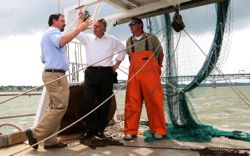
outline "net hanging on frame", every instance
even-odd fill
[[[200,122],[187,95],[197,88],[202,82],[204,82],[211,72],[215,72],[214,68],[220,66],[223,60],[221,57],[226,57],[225,51],[229,43],[227,38],[230,30],[230,19],[229,12],[230,0],[216,3],[216,16],[213,27],[215,26],[214,35],[210,40],[204,37],[205,43],[211,43],[211,47],[202,48],[208,51],[202,60],[197,54],[190,56],[191,52],[200,53],[198,48],[192,50],[183,54],[177,55],[174,43],[173,31],[171,27],[171,19],[169,14],[165,14],[162,18],[163,28],[160,28],[155,20],[152,25],[153,30],[162,29],[165,31],[161,34],[167,38],[164,44],[165,52],[166,50],[165,57],[164,78],[163,82],[165,82],[163,89],[164,89],[164,94],[165,108],[168,114],[168,119],[170,120],[171,124],[166,125],[168,130],[167,139],[175,139],[183,141],[194,141],[203,142],[210,141],[212,137],[216,137],[223,136],[235,139],[250,141],[250,134],[239,131],[228,132],[216,129],[209,125],[205,125]],[[177,77],[181,74],[186,75],[196,75],[194,79],[188,84],[183,86],[179,86]],[[186,65],[182,66],[178,63],[185,58],[190,58],[191,56],[194,61],[187,61]],[[195,70],[186,69],[185,67],[195,65],[199,64],[200,68]],[[150,132],[144,134],[147,136],[146,141],[153,141]],[[202,32],[200,27],[196,27],[196,31],[207,34],[207,32]],[[178,41],[181,39],[184,32],[182,31],[179,35]],[[195,44],[187,41],[184,43],[189,46]],[[198,43],[205,47],[204,43]],[[178,45],[181,49],[183,45]],[[211,19],[203,19],[207,21]],[[181,87],[183,89],[176,90]],[[200,20],[195,22],[200,23]]]

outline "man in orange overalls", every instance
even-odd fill
[[[166,134],[166,130],[164,113],[163,102],[163,94],[161,82],[160,77],[163,58],[163,50],[161,45],[157,37],[152,34],[145,33],[143,30],[143,23],[141,19],[137,18],[132,18],[129,26],[131,31],[133,35],[127,41],[126,47],[131,47],[126,51],[129,55],[130,62],[129,73],[129,81],[127,85],[125,105],[125,121],[124,134],[125,132],[124,140],[131,140],[137,135],[140,118],[142,107],[143,99],[145,102],[149,122],[150,131],[155,139],[162,139]]]

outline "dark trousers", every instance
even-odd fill
[[[84,93],[84,101],[85,107],[83,112],[88,113],[92,110],[98,105],[102,103],[109,97],[112,95],[113,91],[113,71],[112,67],[88,67],[85,71]],[[84,129],[88,131],[91,133],[103,132],[107,124],[107,119],[109,108],[110,110],[111,99],[106,102],[100,107],[92,113],[84,120],[83,121],[85,124],[86,129]]]

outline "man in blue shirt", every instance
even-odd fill
[[[29,143],[34,149],[38,148],[37,142],[42,140],[57,132],[60,127],[61,120],[67,109],[69,96],[69,85],[66,77],[65,76],[65,72],[68,70],[69,66],[68,60],[64,46],[69,42],[82,31],[88,28],[88,26],[92,24],[89,20],[81,23],[75,28],[70,32],[64,35],[60,32],[64,31],[65,23],[65,17],[61,14],[52,14],[49,17],[48,25],[49,23],[49,28],[44,34],[42,38],[41,45],[42,52],[41,57],[41,61],[45,64],[43,73],[42,78],[49,95],[50,101],[49,108],[44,116],[37,126],[31,129],[26,129],[26,135],[28,139]],[[45,141],[45,149],[49,148],[58,147],[67,147],[67,144],[62,143],[57,140],[57,135],[56,135]],[[50,82],[61,77],[64,77],[60,79],[51,83]]]

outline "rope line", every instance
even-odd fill
[[[29,147],[23,149],[12,154],[10,155],[15,155],[22,152],[27,150],[45,141],[62,132],[71,127],[85,118],[96,110],[103,105],[114,96],[124,87],[125,87],[125,84],[119,87],[118,90],[111,95],[105,100],[97,106],[92,110],[74,122],[69,125],[58,131],[46,138]],[[164,37],[159,44],[154,52],[151,56],[139,70],[128,80],[126,84],[132,80],[145,66],[154,55],[154,54],[156,51],[160,46],[162,42],[165,37]],[[100,60],[100,61],[97,62],[92,64],[93,65],[98,63],[117,54],[134,46],[147,39],[148,38],[152,37],[152,35],[149,37],[147,37],[136,44],[132,45],[125,49],[117,52],[110,56]],[[65,75],[45,84],[46,86],[49,83],[51,83],[57,81],[57,80],[65,77],[69,75]],[[73,73],[78,72],[84,69],[82,69],[72,72]]]
[[[16,115],[10,116],[1,116],[0,119],[4,119],[17,118],[31,116],[35,116],[36,114],[35,113],[31,113],[29,114]]]
[[[92,113],[104,104],[114,96],[128,83],[140,72],[154,55],[154,53],[157,51],[155,50],[151,57],[146,61],[143,65],[131,78],[126,81],[126,84],[120,86],[116,92],[115,92],[100,104],[97,106],[92,110],[77,120],[66,127],[53,134],[48,137],[29,147],[12,154],[13,155],[20,153],[32,147],[37,145],[42,142],[47,140],[58,134],[74,125],[79,122],[86,117]],[[152,37],[153,36],[149,36],[133,45],[130,46],[120,51],[113,53],[112,55],[98,61],[84,68],[82,68],[73,72],[72,73],[58,78],[47,83],[43,85],[27,91],[12,98],[6,100],[0,103],[1,104],[5,102],[9,101],[20,96],[28,93],[36,89],[44,86],[48,84],[56,81],[65,77],[73,74],[80,71],[85,69],[90,66],[92,66],[100,62],[126,50],[138,44],[148,38]],[[206,55],[202,49],[200,47],[194,40],[187,32],[185,29],[184,31],[191,39],[205,56],[207,56]],[[242,93],[237,91],[239,90],[234,90],[233,88],[236,86],[231,86],[231,87],[241,99],[240,93],[241,94]],[[175,89],[179,91],[181,91],[173,85],[169,83],[166,83]],[[215,66],[217,65],[214,65],[215,67],[218,71],[219,72],[223,74],[220,69]],[[160,45],[166,36],[164,36],[157,48],[158,49]],[[226,83],[228,80],[230,84],[232,84],[230,80],[225,78]],[[155,33],[156,34],[160,32],[164,30],[163,29]],[[244,101],[246,100],[242,98],[244,102],[248,103],[248,101]],[[137,146],[135,147],[139,147],[141,146]],[[163,71],[166,72],[166,71],[167,70]],[[175,51],[177,48],[176,46],[176,48]],[[246,99],[248,100],[247,97]],[[244,95],[243,97],[245,97]]]
[[[129,46],[129,47],[124,49],[117,52],[115,52],[111,55],[96,62],[90,65],[86,65],[86,67],[82,68],[72,72],[73,73],[67,74],[65,75],[53,80],[46,83],[42,85],[26,91],[15,96],[8,99],[4,100],[0,102],[0,105],[6,102],[10,101],[28,93],[38,89],[47,85],[54,82],[66,77],[74,74],[79,72],[80,71],[85,70],[87,67],[92,66],[109,58],[114,56],[115,55],[120,53],[138,44],[144,41],[146,38],[142,40],[133,45],[133,46]],[[155,33],[156,34],[162,31],[157,31],[159,32]],[[149,37],[147,38],[149,38],[153,37],[151,36]]]
[[[58,0],[57,3],[57,11],[59,14],[60,10],[60,0]]]
[[[230,78],[223,76],[223,78],[230,86],[230,87],[238,96],[246,105],[250,106],[250,102],[248,98],[245,95],[245,94],[240,91],[237,86],[234,85],[230,79]],[[200,46],[197,43],[188,32],[184,29],[184,31],[194,43],[202,53],[206,58],[207,56]],[[209,66],[211,67],[210,63],[211,64],[212,64],[217,71],[222,75],[224,75],[224,74],[218,66],[210,61]],[[220,44],[219,46],[221,46]]]

